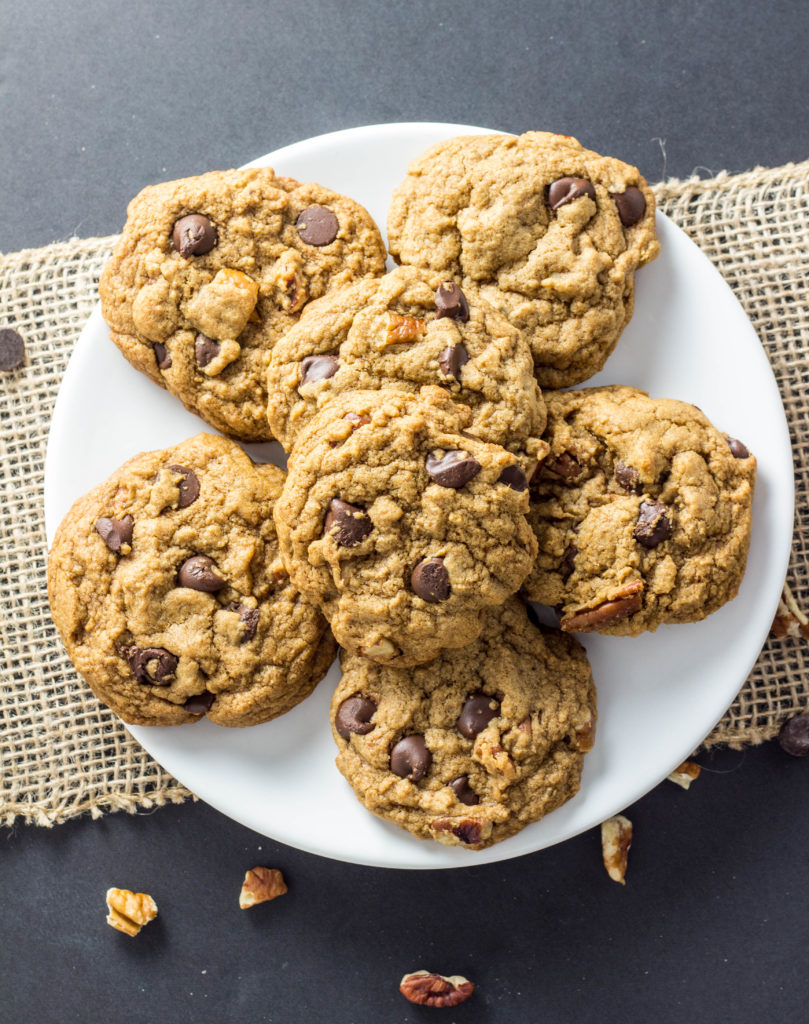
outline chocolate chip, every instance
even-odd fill
[[[650,549],[655,547],[671,536],[672,528],[668,513],[668,506],[658,501],[654,500],[649,502],[641,502],[639,510],[639,517],[633,532],[635,539],[643,546]]]
[[[222,589],[227,583],[215,572],[215,564],[210,557],[203,555],[194,555],[182,563],[177,575],[177,582],[178,586],[212,594]]]
[[[306,356],[301,362],[301,377],[299,388],[306,384],[330,378],[335,375],[339,367],[339,360],[335,355]]]
[[[472,788],[470,784],[468,775],[462,775],[449,783],[450,788],[453,790],[458,800],[466,805],[477,805],[480,801],[480,797]]]
[[[193,471],[186,467],[178,465],[169,465],[169,470],[182,475],[182,479],[177,484],[179,492],[178,506],[179,510],[188,507],[198,498],[200,491],[200,486],[199,481],[196,475]]]
[[[216,340],[209,337],[202,333],[198,333],[195,340],[195,355],[197,364],[201,367],[205,367],[214,359],[219,355],[221,348],[220,344]]]
[[[642,219],[646,210],[646,201],[642,191],[638,187],[630,186],[622,193],[611,195],[616,205],[622,224],[627,227],[632,226]]]
[[[464,322],[469,321],[469,306],[465,295],[459,286],[451,281],[446,281],[439,286],[435,294],[436,319],[448,317]]]
[[[390,754],[390,768],[395,774],[412,782],[416,782],[424,778],[428,771],[432,762],[432,755],[427,747],[425,737],[420,734],[411,734],[398,741],[393,747]]]
[[[335,727],[339,735],[348,741],[352,733],[364,735],[373,730],[375,726],[370,720],[377,710],[378,704],[374,701],[359,695],[354,695],[344,700],[340,705],[335,716]]]
[[[438,603],[448,599],[451,592],[449,575],[442,558],[433,558],[420,561],[413,570],[410,577],[411,588],[417,596],[429,603]]]
[[[346,502],[338,498],[333,498],[330,503],[329,511],[326,516],[324,526],[324,535],[332,535],[339,546],[346,547],[354,547],[363,541],[373,530],[373,523],[364,510],[358,506]]]
[[[162,343],[156,342],[153,345],[157,367],[163,370],[170,368],[172,365],[172,358],[166,346]]]
[[[123,544],[131,544],[133,532],[133,518],[130,514],[120,519],[105,517],[99,518],[94,525],[96,530],[111,552],[118,553]]]
[[[259,621],[259,612],[258,608],[252,608],[236,602],[231,602],[224,606],[224,610],[238,613],[240,622],[243,628],[243,634],[241,638],[241,642],[250,642],[255,636]]]
[[[564,581],[567,580],[573,572],[575,568],[575,558],[578,553],[577,546],[570,544],[564,552],[560,573]]]
[[[632,493],[639,493],[640,487],[639,471],[633,467],[626,465],[622,461],[618,461],[615,466],[614,475],[616,482],[626,491]]]
[[[17,331],[9,328],[0,329],[0,371],[8,372],[15,369],[23,363],[25,356],[25,348],[23,339]]]
[[[497,702],[492,698],[481,691],[468,697],[456,722],[456,727],[461,734],[469,739],[473,738],[487,726],[492,719],[498,715],[499,707],[492,708],[491,704]]]
[[[209,711],[214,702],[215,696],[214,694],[206,690],[197,695],[193,695],[184,702],[183,707],[192,714],[197,714],[202,715]]]
[[[798,714],[784,722],[780,729],[778,736],[778,742],[784,751],[796,757],[802,757],[809,756],[809,714]]]
[[[548,458],[543,464],[545,468],[558,475],[566,479],[574,478],[580,475],[582,471],[582,467],[573,455],[569,452],[565,451],[558,456]]]
[[[528,481],[524,472],[517,464],[505,467],[498,478],[498,482],[505,484],[512,489],[520,492],[526,490],[528,486]]]
[[[549,207],[554,211],[578,198],[587,195],[595,202],[596,194],[594,186],[588,179],[577,177],[563,177],[553,182],[547,187],[546,198]]]
[[[640,610],[642,606],[642,584],[630,584],[626,589],[635,591],[604,602],[594,608],[582,610],[562,619],[561,626],[563,631],[571,633],[592,632],[607,628],[619,621],[630,616]]]
[[[300,238],[307,244],[320,247],[331,243],[337,236],[339,229],[339,222],[334,213],[326,207],[319,205],[313,205],[303,210],[297,218],[296,225]]]
[[[739,459],[745,459],[749,457],[749,451],[743,443],[737,439],[733,438],[727,438],[727,443],[734,458]]]
[[[441,486],[457,489],[463,486],[480,472],[481,464],[464,450],[450,450],[440,457],[436,457],[431,454],[426,457],[426,470],[430,477]]]
[[[123,649],[122,653],[127,660],[135,678],[138,682],[148,684],[169,685],[179,663],[179,658],[163,648],[140,648],[134,645]]]
[[[438,364],[444,376],[460,381],[462,367],[468,362],[470,357],[466,348],[461,342],[459,344],[445,348],[440,354],[438,358]]]
[[[208,217],[197,213],[192,213],[181,218],[174,224],[172,235],[172,242],[175,248],[183,257],[206,254],[214,248],[218,241],[218,230]]]

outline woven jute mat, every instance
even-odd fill
[[[46,591],[46,544],[43,507],[45,449],[51,416],[65,367],[79,334],[97,300],[97,281],[116,238],[80,239],[0,257],[0,327],[14,327],[26,340],[27,362],[17,371],[0,375],[0,576],[5,603],[0,622],[0,823],[11,824],[18,818],[48,827],[88,811],[94,817],[113,810],[137,811],[187,799],[193,795],[150,758],[114,714],[100,704],[72,668],[50,619]],[[728,281],[755,327],[775,373],[789,421],[796,471],[796,524],[790,568],[779,613],[759,659],[735,702],[703,745],[740,747],[773,737],[785,717],[809,705],[809,621],[801,609],[809,608],[809,432],[809,161],[805,162],[731,176],[723,173],[709,180],[669,181],[655,187],[659,205],[705,252]]]

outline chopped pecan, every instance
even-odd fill
[[[690,761],[684,761],[668,776],[668,780],[672,781],[686,790],[690,787],[691,783],[699,777],[702,768],[694,762]]]
[[[453,1007],[467,1000],[474,992],[474,984],[461,976],[444,976],[423,970],[404,975],[400,983],[400,991],[411,1003],[435,1007]]]
[[[642,606],[643,581],[636,580],[622,588],[609,600],[593,608],[581,610],[561,619],[561,630],[568,632],[586,632],[597,631],[608,627],[640,610]]]
[[[393,313],[389,313],[387,330],[383,347],[399,344],[407,344],[419,341],[425,331],[425,321],[417,318]]]
[[[478,818],[458,818],[446,817],[433,819],[430,823],[430,828],[436,839],[443,843],[473,846],[482,842],[491,834],[491,823]]]
[[[601,823],[602,856],[604,865],[611,879],[625,885],[625,876],[627,867],[628,853],[632,843],[633,829],[631,821],[623,815],[617,815]]]
[[[241,909],[248,909],[258,904],[272,900],[281,895],[285,894],[288,890],[282,874],[278,869],[271,869],[261,866],[257,866],[246,872],[239,899],[239,905]]]
[[[586,753],[592,750],[595,740],[595,736],[596,722],[595,717],[591,711],[587,709],[580,720],[575,723],[574,738],[576,748],[582,753]]]
[[[379,660],[392,658],[396,653],[396,648],[389,639],[383,637],[376,641],[368,647],[362,649],[361,653],[369,658]]]
[[[301,257],[298,253],[287,252],[279,261],[275,271],[275,284],[278,294],[278,301],[281,307],[288,313],[297,313],[303,306],[309,297],[306,278],[303,273]]]
[[[137,935],[143,927],[157,916],[158,908],[153,898],[149,895],[116,888],[109,888],[106,894],[106,901],[108,909],[107,923],[114,928],[131,936]]]

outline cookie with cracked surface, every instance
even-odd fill
[[[432,146],[411,164],[405,181],[395,190],[388,217],[389,249],[398,263],[429,267],[475,286],[525,334],[532,348],[537,379],[543,387],[560,388],[580,383],[601,369],[633,313],[635,269],[657,257],[660,247],[655,235],[653,194],[636,168],[586,149],[570,136],[530,131],[518,137],[500,136],[458,137]]]
[[[635,635],[667,623],[697,622],[736,596],[744,572],[750,539],[756,460],[739,440],[721,434],[695,406],[669,399],[656,399],[635,388],[616,386],[546,394],[549,418],[546,436],[552,452],[531,483],[531,522],[540,545],[536,563],[523,589],[532,600],[561,607],[563,630]]]
[[[596,720],[596,694],[586,653],[573,637],[532,624],[521,601],[512,597],[499,608],[487,611],[480,639],[461,650],[448,651],[430,663],[405,670],[379,665],[359,656],[341,653],[343,676],[331,702],[332,731],[338,747],[337,766],[367,809],[420,837],[477,851],[508,837],[561,805],[578,791],[584,755],[593,745]]]
[[[129,203],[126,225],[99,283],[102,311],[113,341],[133,365],[182,400],[185,405],[223,433],[247,441],[271,440],[266,414],[266,374],[272,345],[294,324],[309,301],[364,276],[384,274],[386,252],[378,230],[367,211],[356,202],[316,184],[276,176],[269,167],[243,170],[218,171],[147,187]]]
[[[416,395],[399,391],[360,391],[339,395],[326,404],[300,436],[289,458],[287,482],[274,510],[282,556],[294,584],[321,607],[341,646],[382,662],[404,667],[430,660],[443,649],[463,646],[479,636],[484,608],[501,604],[518,589],[533,564],[537,544],[526,519],[529,496],[512,453],[465,432],[472,415],[467,407],[456,405],[444,389],[431,385]]]
[[[467,293],[437,273],[403,266],[383,277],[365,280],[331,293],[309,306],[296,326],[273,348],[268,381],[268,414],[272,432],[288,450],[297,434],[333,395],[355,390],[400,389],[416,393],[423,385],[438,384],[473,411],[468,432],[515,452],[529,477],[547,448],[540,438],[545,422],[544,402],[534,376],[530,349],[520,332],[474,292]]]
[[[223,726],[245,726],[264,722],[291,709],[311,692],[335,658],[336,646],[323,617],[292,585],[280,559],[271,510],[284,482],[284,472],[273,465],[255,465],[236,443],[218,436],[200,434],[173,447],[134,456],[105,482],[77,501],[58,528],[48,560],[48,590],[52,615],[74,666],[104,703],[131,725],[175,725],[207,718]]]

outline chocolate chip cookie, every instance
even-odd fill
[[[311,692],[333,660],[337,649],[323,617],[292,585],[279,557],[271,510],[285,480],[283,471],[272,465],[255,465],[235,443],[217,436],[202,433],[172,448],[137,455],[75,504],[58,528],[48,561],[48,590],[53,618],[73,663],[99,698],[129,724],[172,725],[200,720],[203,715],[223,726],[244,726],[264,722],[291,709]]]
[[[532,600],[561,607],[563,631],[634,635],[663,624],[699,621],[736,595],[744,573],[750,538],[756,461],[742,442],[719,433],[699,409],[683,402],[652,398],[638,389],[617,386],[546,394],[549,418],[546,436],[552,451],[532,482],[530,519],[539,543],[536,564],[523,589]]]
[[[469,432],[484,440],[499,444],[518,455],[523,469],[531,475],[546,446],[539,439],[545,424],[544,402],[533,374],[533,363],[529,347],[519,331],[480,297],[430,271],[404,266],[381,278],[367,279],[331,293],[309,306],[300,320],[274,348],[268,378],[268,413],[272,432],[288,450],[298,432],[311,420],[320,406],[335,395],[352,390],[391,388],[416,392],[424,385],[438,384],[473,411]]]
[[[596,720],[596,696],[588,660],[577,640],[558,631],[541,629],[530,621],[523,603],[512,597],[499,608],[487,611],[480,639],[461,650],[448,651],[428,664],[405,670],[379,665],[355,654],[341,653],[343,676],[331,703],[332,730],[339,749],[337,765],[367,809],[421,837],[478,851],[509,836],[558,807],[578,791],[584,755],[593,746]]]
[[[583,148],[573,137],[542,132],[529,132],[518,137],[500,136],[457,137],[433,146],[411,164],[405,181],[395,190],[388,218],[389,248],[397,262],[434,269],[466,285],[474,285],[525,334],[532,348],[537,379],[543,387],[561,388],[582,382],[602,368],[633,312],[635,269],[657,257],[660,248],[655,235],[653,194],[635,167]]]
[[[333,397],[300,435],[289,458],[287,481],[274,509],[282,556],[294,585],[321,607],[340,645],[381,662],[405,667],[433,659],[444,649],[464,646],[480,635],[483,609],[500,604],[517,590],[533,564],[537,543],[527,522],[528,482],[513,453],[466,432],[472,414],[439,386],[429,386],[416,395],[399,391],[357,391]]]
[[[223,433],[251,442],[271,439],[266,416],[266,374],[272,345],[293,325],[308,302],[323,295],[329,287],[339,287],[364,276],[384,274],[385,249],[377,227],[362,206],[317,184],[304,184],[277,176],[270,168],[214,172],[148,187],[130,202],[124,231],[98,285],[104,314],[112,339],[132,364],[181,399],[185,405]]]

